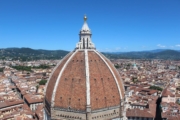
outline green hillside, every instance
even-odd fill
[[[28,61],[32,60],[47,59],[60,59],[64,57],[65,55],[69,53],[68,51],[60,50],[37,50],[29,48],[9,48],[5,49],[0,49],[0,59],[7,60],[13,60]]]
[[[49,59],[60,59],[64,57],[65,55],[69,53],[69,51],[59,50],[43,50],[41,49],[37,50],[29,48],[8,48],[4,49],[0,49],[0,59],[3,60],[13,60],[28,61],[32,60]],[[103,53],[105,56],[111,59],[167,59],[176,60],[180,60],[180,53],[179,51],[171,50],[160,50],[157,52],[148,51],[136,52],[130,52],[112,53]]]

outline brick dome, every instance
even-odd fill
[[[95,49],[93,44],[87,45],[91,42],[89,38],[86,48],[83,42],[83,47],[79,44],[73,52],[71,52],[63,58],[55,68],[52,73],[46,86],[45,95],[45,102],[44,100],[45,108],[45,112],[49,118],[54,119],[80,119],[85,120],[98,119],[109,119],[114,118],[120,116],[121,110],[121,104],[124,98],[124,88],[123,83],[117,71],[112,64],[107,58],[97,51]]]

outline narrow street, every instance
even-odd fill
[[[161,113],[160,102],[161,104],[161,98],[162,97],[158,98],[157,102],[156,105],[157,103],[156,111],[156,115],[155,120],[162,120]]]

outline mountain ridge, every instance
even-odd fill
[[[1,48],[0,51],[0,59],[3,60],[13,60],[28,61],[32,60],[49,59],[62,59],[65,55],[69,53],[71,51],[61,50],[52,50],[38,49],[34,49],[25,47],[19,48],[11,47],[13,48]],[[105,56],[111,59],[157,59],[176,60],[180,60],[180,52],[179,50],[163,49],[157,49],[153,50],[141,51],[121,52],[102,52]]]
[[[117,54],[126,53],[131,53],[135,52],[133,53],[140,52],[145,52],[156,53],[168,50],[172,50],[174,49],[156,49],[152,50],[148,50],[138,51],[133,51],[119,52],[102,52],[105,53]],[[177,51],[180,52],[180,50],[175,50],[173,51]]]
[[[108,58],[121,59],[159,59],[174,60],[180,60],[180,51],[176,50],[166,49],[168,50],[157,50],[147,51],[133,52],[129,52],[117,54],[114,54],[104,53]]]

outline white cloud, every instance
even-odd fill
[[[180,47],[180,44],[179,44],[177,45],[176,46],[176,47]]]
[[[174,48],[174,46],[170,46],[170,48]]]
[[[97,51],[104,52],[108,52],[112,51],[108,48],[103,48],[105,49],[97,49]]]
[[[159,44],[157,46],[161,48],[165,48],[167,46]]]
[[[121,49],[120,47],[116,47],[115,50],[117,51]]]
[[[100,50],[103,52],[113,52],[113,50],[109,48],[105,48],[105,49]]]
[[[118,52],[128,49],[128,47],[117,47],[113,48],[110,48],[98,49],[98,51],[103,52]]]

